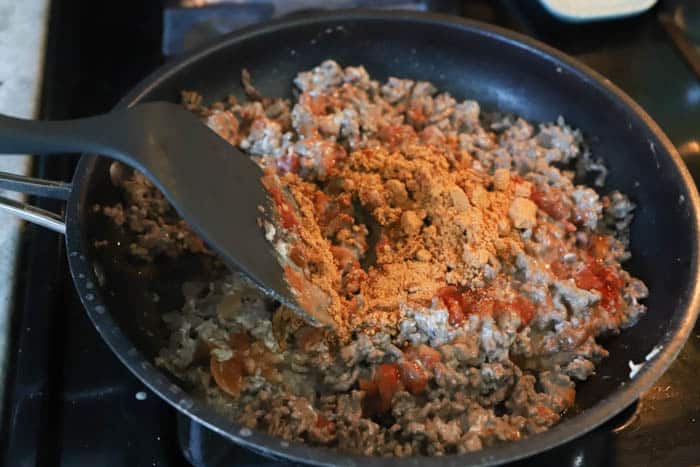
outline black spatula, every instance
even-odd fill
[[[260,180],[262,171],[249,157],[214,133],[194,115],[178,105],[164,102],[153,102],[99,116],[67,121],[33,121],[0,116],[0,153],[25,153],[54,154],[79,152],[103,155],[116,159],[144,173],[167,198],[182,217],[228,265],[237,267],[265,291],[292,309],[313,324],[333,325],[333,319],[323,310],[301,310],[284,278],[283,271],[269,242],[265,239],[258,222],[261,215],[258,207],[268,205],[267,194]]]

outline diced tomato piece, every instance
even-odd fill
[[[371,379],[359,378],[359,386],[360,390],[367,392],[369,394],[378,394],[378,389],[377,385],[375,381]]]
[[[242,359],[235,357],[220,363],[213,355],[210,360],[210,371],[218,387],[225,392],[233,397],[237,397],[240,393],[243,381],[243,371],[244,371]]]
[[[568,267],[563,261],[556,260],[549,264],[550,270],[557,278],[562,279],[569,277],[570,272]]]
[[[333,428],[333,423],[327,419],[324,415],[319,413],[317,416],[316,427],[321,428],[319,429],[329,428]]]
[[[491,315],[493,312],[495,301],[491,295],[492,291],[489,289],[477,289],[475,290],[469,290],[463,293],[461,302],[463,310],[466,315],[472,314]]]
[[[561,199],[563,195],[561,191],[557,188],[549,187],[546,192],[541,190],[536,186],[533,186],[531,192],[530,199],[541,209],[556,220],[563,220],[569,218],[571,215],[571,210],[563,204]]]
[[[461,303],[461,295],[455,286],[447,286],[438,290],[437,294],[439,299],[443,302],[447,309],[449,316],[449,322],[453,325],[458,325],[465,320],[465,315]]]
[[[402,389],[400,369],[398,365],[394,363],[383,363],[376,368],[375,379],[377,385],[380,398],[382,403],[382,407],[384,411],[388,410],[391,406],[392,399],[395,394]]]
[[[438,351],[422,344],[419,348],[409,347],[404,350],[405,358],[399,363],[385,363],[378,366],[375,372],[373,380],[359,378],[359,388],[366,393],[363,403],[363,409],[368,416],[377,413],[385,412],[391,408],[391,403],[396,392],[405,389],[415,395],[422,394],[426,390],[430,376],[430,370],[439,362],[441,357]]]
[[[454,301],[459,303],[461,294],[455,286],[447,286],[439,289],[437,293],[439,298],[443,300],[443,302]]]
[[[437,295],[443,302],[447,308],[449,315],[449,322],[454,325],[459,325],[468,315],[473,314],[490,315],[493,313],[495,301],[492,297],[492,289],[483,289],[469,290],[460,293],[455,286],[448,286],[439,289]]]
[[[624,281],[612,267],[603,265],[595,261],[590,261],[589,264],[576,275],[575,280],[577,287],[588,290],[597,290],[601,295],[601,306],[608,311],[615,311],[622,305],[621,289],[624,285]]]
[[[426,345],[420,345],[417,350],[418,358],[426,369],[431,370],[434,368],[436,364],[440,362],[442,357],[439,351],[430,347]]]
[[[419,362],[414,360],[405,360],[400,365],[400,370],[401,380],[406,389],[412,394],[417,395],[423,393],[427,386],[429,376],[425,370]]]
[[[516,313],[520,317],[521,325],[520,324],[521,329],[529,324],[533,318],[535,313],[535,305],[528,299],[521,296],[517,296],[512,300],[508,302],[497,301],[494,307],[497,310],[504,310]]]
[[[529,300],[524,297],[518,296],[509,304],[515,312],[516,311],[520,317],[522,326],[525,326],[530,323],[530,322],[534,316],[535,308],[533,303]]]
[[[404,359],[400,365],[401,380],[405,388],[410,392],[415,395],[423,393],[427,386],[432,368],[441,360],[441,356],[438,351],[425,345],[421,345],[418,347],[407,347],[404,351]]]
[[[575,277],[575,282],[578,288],[589,290],[594,289],[598,290],[603,288],[604,286],[603,282],[600,279],[590,267],[586,267],[578,272]]]
[[[601,291],[602,297],[601,303],[602,307],[609,311],[616,311],[622,304],[621,289],[624,285],[624,281],[618,276],[612,268],[605,268],[600,275],[605,285],[603,290]]]
[[[249,349],[251,345],[251,341],[250,337],[247,332],[241,332],[231,333],[229,340],[229,344],[232,349],[238,351],[243,352]]]
[[[599,234],[595,234],[590,237],[589,242],[589,250],[592,256],[596,259],[600,260],[604,259],[607,255],[609,250],[609,237]]]
[[[449,320],[450,324],[454,325],[458,325],[462,323],[465,319],[465,315],[460,305],[459,301],[451,300],[447,299],[445,303],[449,314]]]

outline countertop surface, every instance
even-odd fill
[[[38,116],[45,41],[46,37],[49,0],[0,0],[0,113],[18,117],[34,118]],[[10,316],[12,312],[13,294],[17,258],[19,247],[19,241],[23,226],[22,222],[7,213],[0,211],[0,399],[2,401]],[[0,171],[18,174],[28,174],[30,170],[30,157],[25,155],[3,155],[0,159]],[[0,196],[17,197],[0,189]]]

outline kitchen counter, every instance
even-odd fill
[[[49,4],[49,0],[0,0],[0,113],[18,117],[34,118],[38,116]],[[13,292],[16,279],[15,272],[23,223],[12,216],[0,211],[0,399],[3,393],[7,360],[6,356],[10,326],[10,321],[13,311]],[[0,159],[0,171],[22,174],[28,174],[31,167],[31,158],[26,155],[3,155]],[[0,196],[19,198],[18,196],[0,190]]]

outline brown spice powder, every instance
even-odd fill
[[[499,271],[503,261],[511,261],[514,253],[522,247],[518,228],[528,228],[534,225],[535,217],[529,210],[529,183],[502,171],[492,176],[472,168],[472,159],[465,153],[458,160],[433,146],[409,143],[396,150],[379,147],[356,151],[330,168],[324,180],[306,181],[295,173],[280,175],[279,183],[295,202],[299,219],[293,227],[282,229],[288,246],[286,259],[313,284],[328,295],[328,311],[336,322],[339,335],[346,338],[354,331],[373,333],[380,330],[393,332],[404,307],[429,307],[441,288],[450,285],[471,289],[484,287],[493,275],[485,274],[486,270]],[[363,269],[359,264],[367,255],[367,234],[370,229],[379,229],[375,264]],[[373,225],[363,225],[361,211],[353,203],[358,203],[371,217]]]

